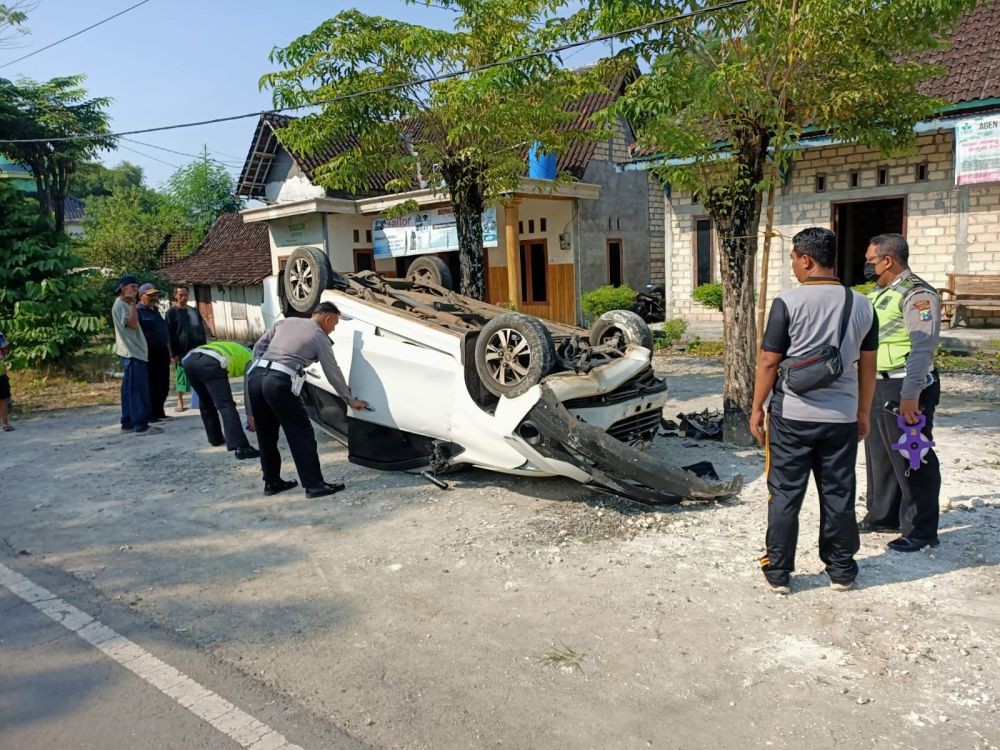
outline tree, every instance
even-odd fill
[[[321,109],[291,122],[279,135],[288,147],[312,156],[334,141],[351,145],[314,172],[322,186],[355,194],[371,193],[374,180],[385,181],[390,193],[429,187],[448,195],[453,207],[459,240],[462,293],[482,300],[485,291],[481,215],[485,206],[518,187],[524,174],[524,150],[537,140],[544,152],[562,152],[574,137],[595,137],[601,134],[570,126],[577,116],[565,105],[601,87],[598,71],[577,74],[563,69],[555,56],[530,57],[515,64],[464,73],[470,69],[547,47],[559,33],[560,20],[553,17],[563,0],[443,0],[457,14],[453,31],[433,29],[348,9],[287,46],[273,51],[270,60],[286,69],[262,76],[261,87],[271,87],[276,107],[314,105]],[[443,75],[455,77],[400,87],[409,82]]]
[[[39,214],[36,199],[0,182],[0,259],[0,328],[12,343],[11,362],[14,367],[34,365],[69,355],[104,326],[103,319],[94,312],[99,304],[98,286],[92,282],[89,272],[80,270],[83,264],[72,252],[69,239],[61,232],[55,231],[49,219]]]
[[[203,158],[195,161],[177,170],[169,179],[167,192],[174,206],[180,215],[185,227],[194,233],[196,245],[203,238],[217,217],[223,213],[237,211],[242,207],[242,201],[235,196],[233,179],[223,166]]]
[[[693,191],[715,223],[719,239],[721,276],[724,292],[725,440],[744,445],[752,443],[747,421],[752,400],[756,346],[754,311],[754,273],[763,193],[791,158],[790,147],[807,131],[830,131],[846,142],[867,144],[891,155],[913,147],[915,124],[933,113],[942,103],[919,93],[918,83],[937,70],[918,61],[912,53],[938,45],[964,11],[976,5],[974,0],[750,0],[743,5],[679,21],[654,33],[626,34],[624,56],[650,64],[650,73],[632,84],[614,110],[635,123],[640,146],[661,152],[673,160],[658,171],[677,188]],[[594,0],[584,13],[600,30],[614,32],[714,3],[646,0],[626,3],[609,0]]]
[[[142,168],[127,161],[110,168],[99,162],[93,161],[87,161],[79,164],[70,181],[68,191],[71,196],[84,199],[90,196],[109,196],[118,188],[129,187],[145,188],[144,174]]]
[[[26,10],[33,8],[33,3],[29,9],[29,4],[25,3],[5,4],[0,2],[0,48],[14,45],[11,41],[21,35],[29,34],[29,30],[24,25],[27,20]]]
[[[140,273],[155,270],[159,264],[159,253],[166,237],[181,227],[182,218],[166,198],[142,187],[124,186],[115,188],[111,196],[92,197],[87,204],[87,210],[82,222],[85,240],[85,252],[90,262],[115,273]]]
[[[111,136],[106,111],[110,98],[90,98],[82,85],[83,76],[66,76],[43,82],[21,79],[17,83],[0,78],[0,153],[30,168],[36,183],[40,209],[44,213],[53,216],[56,230],[62,232],[64,224],[65,201],[70,180],[80,162],[93,157],[100,150],[112,147],[115,141]],[[64,141],[57,139],[82,134],[94,135],[85,139]],[[28,143],[13,143],[6,139],[35,139]]]

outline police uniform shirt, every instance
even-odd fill
[[[314,320],[301,318],[287,318],[276,322],[272,328],[257,341],[253,349],[254,359],[265,359],[298,370],[319,361],[325,375],[339,397],[349,403],[352,399],[347,383],[335,359],[332,340],[326,335]]]
[[[900,398],[916,400],[927,383],[927,376],[931,372],[940,335],[941,315],[940,298],[933,288],[907,268],[885,288],[876,287],[870,297],[877,314],[898,299],[897,295],[886,294],[891,291],[899,291],[909,285],[916,284],[898,302],[901,308],[903,325],[908,333],[910,349],[905,361],[905,374],[901,388]],[[879,337],[885,339],[884,327]]]

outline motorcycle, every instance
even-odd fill
[[[646,291],[637,293],[635,301],[635,311],[646,323],[664,322],[665,318],[665,288],[663,284],[653,285],[648,283],[645,287]]]

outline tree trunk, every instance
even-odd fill
[[[737,177],[729,185],[712,191],[704,203],[715,221],[722,250],[720,260],[723,291],[724,344],[724,442],[739,446],[752,446],[754,441],[749,429],[749,418],[753,397],[756,353],[755,292],[754,275],[762,197],[757,187],[762,182],[769,139],[767,133],[759,128],[748,128],[741,132],[737,131],[736,146]]]
[[[457,160],[443,165],[442,173],[451,196],[458,238],[461,276],[459,293],[480,300],[485,300],[485,284],[483,254],[482,215],[484,201],[479,179],[482,173],[476,164],[463,160]]]
[[[50,187],[50,193],[51,197],[50,202],[53,213],[56,232],[62,233],[64,230],[66,195],[68,184],[68,178],[65,173],[65,170],[60,167],[56,167],[56,173],[53,178]]]
[[[772,179],[768,191],[768,200],[765,226],[764,241],[761,264],[762,273],[759,282],[759,292],[757,300],[759,307],[757,317],[756,350],[760,350],[765,324],[765,317],[767,305],[768,287],[768,274],[773,231],[775,188],[774,180],[777,179],[777,175],[772,173]]]

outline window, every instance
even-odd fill
[[[370,249],[354,249],[354,268],[355,272],[368,271],[375,271],[374,256],[374,252]]]
[[[619,239],[608,239],[607,247],[608,283],[615,287],[621,286],[623,282],[623,272],[622,241]]]
[[[372,242],[372,230],[370,229],[366,229],[365,232],[365,242],[371,244]]]
[[[528,241],[520,243],[521,289],[522,303],[547,303],[547,250],[545,241]]]
[[[539,223],[540,221],[540,232],[546,232],[547,230],[547,223],[546,218],[540,218]]]
[[[535,223],[534,219],[529,219],[528,222],[528,233],[530,234],[534,234],[535,232]]]
[[[518,225],[518,234],[520,235],[524,234],[524,222],[519,220]]]
[[[703,284],[712,283],[714,279],[714,232],[712,220],[708,218],[697,218],[695,222],[695,287]]]
[[[356,243],[360,242],[360,233],[358,229],[354,229],[353,232],[353,242]]]
[[[888,170],[884,167],[879,167],[877,174],[877,185],[882,186],[887,185],[888,181]]]
[[[849,184],[850,188],[855,188],[859,187],[860,181],[860,175],[858,171],[851,171],[849,175]]]
[[[916,165],[915,176],[916,181],[921,182],[928,180],[928,167],[927,163],[924,163]]]
[[[826,176],[823,174],[817,174],[815,178],[815,192],[819,193],[821,192],[825,192],[826,188]]]

